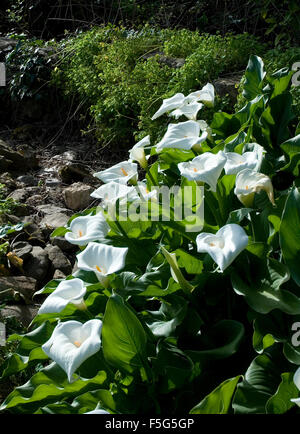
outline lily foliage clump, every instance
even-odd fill
[[[290,90],[293,71],[284,68],[271,75],[265,72],[262,59],[251,55],[246,71],[243,94],[247,104],[235,114],[216,112],[210,125],[198,119],[201,112],[214,105],[214,87],[210,84],[187,95],[179,93],[166,100],[150,114],[155,124],[157,117],[171,118],[161,140],[153,144],[149,135],[130,149],[128,160],[95,174],[103,183],[91,196],[101,200],[101,205],[71,218],[67,226],[56,230],[52,236],[65,236],[68,241],[78,245],[78,270],[64,280],[52,280],[39,293],[47,296],[26,335],[9,335],[8,341],[19,341],[17,349],[0,368],[1,379],[35,367],[35,373],[25,385],[16,388],[1,405],[1,410],[16,413],[99,413],[126,414],[275,413],[298,412],[300,351],[297,335],[300,317],[300,196],[299,192],[300,128],[292,111]],[[170,200],[170,219],[159,218],[164,212],[157,188],[162,186],[192,187],[192,193],[185,198],[193,211],[200,207],[193,190],[199,185],[204,193],[204,216],[202,229],[186,230],[190,222],[174,218],[175,195]],[[138,206],[154,203],[157,219],[123,219],[124,210],[133,205]],[[110,212],[111,204],[117,211],[114,219]]]

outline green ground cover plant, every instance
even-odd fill
[[[151,107],[148,115],[161,132],[147,135],[130,150],[129,159],[95,175],[104,182],[92,195],[102,200],[100,206],[72,216],[66,227],[58,228],[51,236],[62,236],[78,246],[78,270],[63,280],[52,280],[39,292],[47,297],[27,333],[9,335],[7,343],[18,342],[16,350],[0,367],[1,380],[37,367],[30,380],[9,394],[0,407],[0,411],[41,414],[105,412],[115,414],[208,414],[299,413],[299,373],[300,357],[298,335],[300,312],[299,276],[300,223],[299,165],[300,161],[300,125],[292,109],[291,80],[294,72],[286,67],[270,73],[259,56],[250,55],[243,85],[244,106],[234,114],[216,110],[209,123],[197,118],[214,109],[214,89],[210,83],[186,96],[186,92],[179,92]],[[191,221],[174,218],[178,196],[174,193],[170,200],[170,218],[166,219],[161,197],[156,195],[159,187],[176,187],[179,193],[190,187],[184,198],[194,212],[204,203],[203,228],[186,231]],[[136,207],[136,221],[122,218],[132,205]],[[146,220],[152,206],[158,218]],[[166,125],[167,113],[178,120]],[[203,194],[201,201],[196,193],[200,187]]]

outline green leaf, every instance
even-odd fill
[[[266,408],[266,413],[277,414],[284,414],[295,405],[294,403],[289,400],[293,399],[298,397],[299,391],[294,383],[293,378],[294,374],[289,372],[290,373],[285,373],[281,374],[282,380],[275,394],[267,401]]]
[[[204,339],[199,338],[199,344],[194,346],[205,346],[204,342],[210,342],[210,349],[196,350],[185,349],[185,353],[195,362],[199,361],[204,362],[211,360],[223,359],[229,357],[235,353],[238,349],[245,332],[244,327],[240,322],[232,320],[222,320],[210,329],[206,331]]]
[[[289,162],[285,166],[280,169],[281,171],[288,170],[288,171],[293,173],[295,176],[299,176],[300,151],[300,134],[298,134],[298,135],[286,141],[280,145],[281,149],[287,154],[289,158]]]
[[[147,356],[146,350],[147,340],[146,332],[137,317],[129,307],[127,307],[123,299],[118,295],[115,294],[108,300],[103,321],[102,334],[102,340],[104,356],[108,363],[120,370],[124,370],[130,373],[136,370],[140,370],[142,376],[145,375],[145,368],[147,364],[146,358]]]
[[[5,400],[1,406],[0,411],[5,410],[12,410],[18,413],[32,413],[40,407],[49,403],[53,403],[66,398],[75,397],[80,394],[88,391],[98,389],[105,381],[107,377],[105,371],[100,371],[94,378],[90,379],[80,378],[70,384],[65,373],[55,362],[48,366],[36,374],[24,385],[16,388]]]
[[[264,65],[262,60],[259,56],[251,55],[245,73],[245,80],[243,88],[243,96],[249,101],[254,99],[258,95],[262,92],[262,83],[265,76]]]
[[[286,203],[283,213],[279,232],[280,240],[280,244],[284,260],[289,268],[293,280],[300,286],[300,269],[299,265],[300,261],[300,230],[299,232],[300,224],[300,195],[297,188],[294,186],[288,197]]]
[[[223,382],[215,389],[190,411],[190,414],[227,414],[230,410],[231,403],[237,384],[241,377],[240,375],[234,378],[228,379]]]
[[[233,407],[236,414],[262,414],[266,413],[266,405],[268,401],[275,393],[281,380],[280,373],[280,358],[267,353],[256,357],[252,362],[249,367],[242,382],[238,384],[236,393],[233,400]]]

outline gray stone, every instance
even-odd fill
[[[18,241],[20,242],[16,242],[12,245],[12,249],[18,257],[24,260],[25,259],[29,257],[32,250],[32,244],[31,246],[28,242],[22,241]]]
[[[26,276],[32,277],[41,282],[46,276],[49,268],[50,262],[47,254],[41,247],[37,246],[33,246],[32,250],[29,257],[23,265],[24,272]]]
[[[55,270],[53,277],[53,279],[65,279],[66,277],[66,275],[61,271],[57,269],[58,270]]]
[[[22,175],[17,178],[17,181],[22,183],[28,186],[36,186],[38,185],[38,181],[34,176],[30,175]]]
[[[13,199],[19,202],[25,202],[28,197],[30,193],[24,188],[20,189],[18,189],[12,192],[8,197]]]
[[[50,241],[53,246],[58,246],[62,251],[66,251],[66,252],[74,250],[78,247],[73,244],[69,243],[65,238],[66,237],[53,237],[55,238],[51,238]]]
[[[26,300],[32,298],[32,296],[36,290],[37,286],[37,282],[35,278],[24,276],[6,277],[2,276],[0,279],[0,296],[5,292],[10,290],[12,296],[16,292],[21,294]]]
[[[78,210],[83,209],[88,207],[92,201],[92,199],[90,196],[94,189],[89,185],[78,182],[79,183],[75,183],[63,190],[63,196],[67,207],[73,210]]]
[[[29,151],[26,147],[26,150],[16,151],[11,148],[7,143],[0,139],[0,156],[3,156],[8,162],[12,162],[9,164],[9,168],[13,170],[22,170],[30,168],[33,168],[37,166],[37,161],[34,155],[33,151]]]
[[[221,97],[228,95],[230,99],[234,104],[238,95],[238,84],[239,84],[242,77],[242,75],[240,74],[233,74],[225,77],[221,77],[213,81],[213,86],[214,84],[216,94],[220,96]]]
[[[13,317],[17,319],[24,327],[28,327],[38,312],[39,306],[35,306],[18,304],[19,305],[13,305],[2,308],[0,312],[2,319],[7,319],[5,318]]]
[[[71,211],[65,208],[61,208],[54,205],[45,204],[47,205],[40,205],[36,207],[44,216],[40,223],[40,228],[45,229],[53,230],[61,226],[65,226],[67,223],[71,215]]]
[[[56,187],[62,183],[62,181],[60,179],[56,178],[47,178],[45,182],[45,186],[50,187]]]
[[[45,250],[45,251],[48,255],[49,258],[52,263],[54,270],[59,270],[65,274],[66,275],[70,274],[72,271],[72,267],[70,262],[59,247],[57,246],[48,245]]]

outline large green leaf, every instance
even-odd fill
[[[300,195],[297,188],[294,186],[288,197],[286,203],[283,213],[279,232],[280,238],[280,243],[284,260],[289,268],[292,277],[296,283],[300,286],[300,232]]]
[[[142,377],[146,377],[147,359],[146,347],[147,343],[147,335],[142,325],[137,317],[129,307],[125,303],[122,297],[114,293],[107,303],[103,321],[102,334],[103,354],[108,363],[117,368],[131,373],[136,370],[140,370]]]
[[[298,135],[286,141],[280,145],[281,149],[288,155],[289,159],[289,160],[288,164],[281,168],[282,171],[287,170],[290,172],[292,172],[295,176],[299,176],[300,151],[300,134],[298,134]]]
[[[284,414],[295,405],[294,403],[289,400],[293,399],[298,397],[299,392],[293,380],[294,373],[281,373],[282,380],[275,394],[267,401],[266,408],[267,413],[276,414]]]
[[[79,378],[70,384],[65,373],[56,363],[53,363],[36,374],[24,385],[16,388],[5,400],[1,406],[0,410],[12,410],[18,413],[32,413],[45,404],[58,401],[70,397],[74,398],[80,394],[92,390],[99,389],[104,383],[107,377],[105,372],[101,371],[92,379]]]
[[[253,360],[248,369],[242,382],[238,384],[236,393],[233,400],[233,407],[236,414],[259,414],[266,413],[266,405],[269,399],[275,394],[281,379],[280,375],[281,361],[280,357],[277,357],[276,351],[271,351],[270,354],[263,354],[258,356]]]
[[[240,375],[234,378],[228,379],[223,382],[190,411],[190,414],[226,414],[229,412],[233,395],[236,389],[237,384],[241,377]]]
[[[210,360],[224,359],[236,353],[244,336],[244,327],[240,322],[232,320],[222,320],[209,330],[207,330],[203,339],[199,338],[199,343],[194,345],[194,347],[200,346],[204,345],[203,349],[194,350],[186,349],[185,352],[194,362],[207,362]],[[205,346],[204,342],[209,342],[210,349],[205,349]]]
[[[249,101],[254,99],[258,95],[262,92],[262,83],[265,76],[264,65],[262,60],[259,56],[251,55],[245,73],[245,80],[243,88],[243,96]]]

